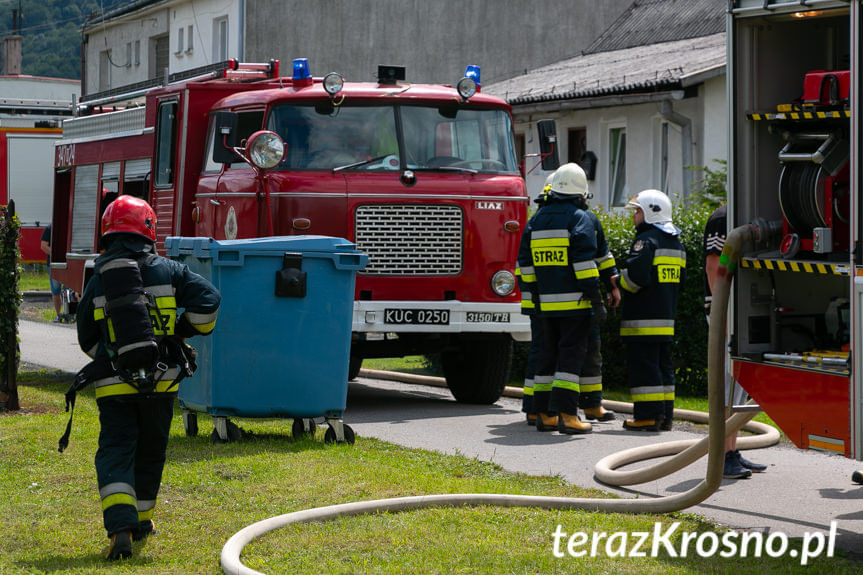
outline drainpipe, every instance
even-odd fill
[[[683,180],[683,196],[688,197],[692,190],[692,172],[686,167],[693,165],[692,154],[692,123],[689,118],[673,110],[673,105],[671,101],[664,99],[661,103],[661,116],[667,121],[680,127],[682,132],[682,158]]]

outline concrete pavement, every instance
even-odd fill
[[[595,433],[585,436],[567,436],[554,433],[539,433],[525,424],[518,400],[503,398],[492,406],[458,405],[445,389],[361,378],[350,385],[345,421],[351,425],[359,436],[373,437],[410,447],[439,451],[493,462],[512,472],[558,475],[579,486],[594,487],[626,497],[655,497],[683,492],[694,486],[705,475],[706,458],[666,478],[629,488],[615,488],[600,483],[593,478],[593,463],[609,454],[640,445],[702,436],[705,430],[679,423],[674,431],[660,434],[623,431],[620,421],[594,425]],[[750,459],[768,465],[768,471],[746,480],[725,480],[719,490],[703,503],[688,510],[735,528],[782,532],[793,537],[802,537],[805,532],[829,530],[831,521],[838,521],[837,546],[863,559],[863,487],[852,483],[849,476],[863,463],[813,451],[801,451],[788,444],[746,453]],[[88,359],[77,347],[74,326],[20,321],[21,357],[24,362],[74,372]]]

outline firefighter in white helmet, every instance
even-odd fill
[[[527,425],[535,425],[536,419],[536,413],[533,406],[534,382],[537,358],[542,342],[542,334],[541,323],[534,304],[533,290],[536,283],[524,283],[520,271],[517,267],[516,273],[522,297],[521,313],[530,317],[531,329],[531,342],[525,367],[525,374],[524,378],[522,410],[526,415]],[[551,184],[554,173],[550,173],[547,178],[541,191],[534,201],[537,205],[537,213],[545,203],[551,188]],[[528,224],[533,221],[533,216]]]
[[[537,413],[536,427],[540,431],[558,430],[568,434],[590,433],[591,425],[579,419],[580,374],[585,360],[593,297],[599,290],[599,271],[596,263],[597,235],[592,216],[586,211],[587,181],[582,169],[574,164],[565,164],[554,173],[547,202],[529,223],[522,237],[518,263],[523,282],[534,285],[534,304],[538,309],[543,332],[543,343],[539,351],[534,390],[534,407]]]
[[[662,191],[648,189],[641,192],[628,203],[627,207],[634,210],[632,219],[637,231],[626,261],[626,269],[620,274],[618,281],[623,293],[623,307],[620,333],[626,344],[627,373],[634,406],[633,419],[624,421],[624,428],[643,431],[655,431],[671,429],[674,399],[674,371],[671,355],[678,295],[685,277],[686,251],[678,238],[680,231],[672,222],[672,203]]]

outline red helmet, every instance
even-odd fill
[[[121,195],[106,207],[101,220],[103,237],[115,233],[130,233],[142,236],[149,240],[156,242],[156,215],[152,207],[145,200],[129,195]]]

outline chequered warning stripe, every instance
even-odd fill
[[[767,113],[751,113],[746,115],[747,119],[756,121],[765,120],[771,121],[776,120],[801,120],[824,119],[833,119],[850,118],[850,109],[843,111],[828,111],[806,112],[789,112]]]
[[[774,271],[787,271],[847,276],[851,275],[851,266],[843,264],[829,264],[778,260],[743,258],[740,263],[741,267],[759,270],[764,269]]]

